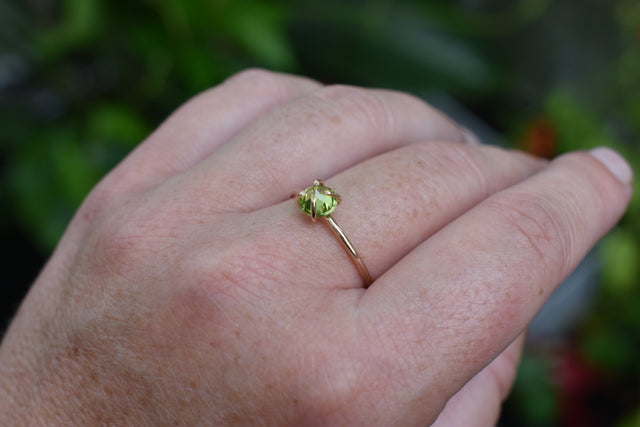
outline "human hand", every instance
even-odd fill
[[[515,374],[524,329],[553,290],[621,216],[631,196],[631,171],[621,158],[608,149],[567,154],[549,163],[521,153],[471,143],[458,126],[417,99],[400,93],[337,86],[323,87],[307,79],[248,70],[187,103],[119,165],[89,194],[16,316],[0,349],[0,424],[219,425],[223,424],[306,425],[485,425],[494,423]],[[302,214],[290,197],[292,191],[310,186],[314,178],[323,178],[344,197],[334,215],[364,259],[375,282],[367,289],[331,231]]]

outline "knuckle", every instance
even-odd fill
[[[127,270],[137,264],[143,251],[142,243],[139,232],[134,232],[132,224],[116,222],[110,222],[103,226],[100,234],[96,238],[96,247],[99,259],[101,264],[107,266],[117,266],[118,271]]]
[[[145,271],[150,272],[159,276],[168,270],[171,258],[177,247],[175,243],[176,235],[168,231],[164,217],[165,213],[160,210],[149,209],[135,206],[135,201],[131,199],[122,201],[120,206],[107,217],[102,218],[95,227],[90,236],[90,243],[95,249],[95,258],[106,274],[116,273],[121,276],[135,279],[138,273]]]
[[[104,213],[110,211],[110,208],[116,204],[121,198],[123,192],[115,182],[113,174],[110,174],[95,186],[86,197],[79,209],[78,214],[84,223],[92,223]]]
[[[246,89],[247,88],[256,96],[269,99],[284,100],[288,99],[291,95],[308,86],[310,88],[315,85],[310,81],[299,77],[286,75],[258,68],[252,68],[242,71],[234,75],[224,82],[225,85],[229,85],[240,86]]]
[[[473,179],[469,181],[478,184],[480,188],[485,188],[487,183],[486,172],[486,168],[481,162],[481,156],[478,156],[478,151],[475,147],[458,143],[437,141],[434,141],[427,144],[417,144],[417,146],[425,152],[433,159],[438,162],[438,166],[448,173],[454,175],[459,175],[462,173],[472,175]]]
[[[258,85],[268,82],[272,81],[275,77],[275,73],[261,68],[248,68],[237,73],[228,78],[225,82],[226,83],[257,84]]]
[[[356,120],[366,128],[372,128],[387,133],[392,133],[396,125],[396,121],[393,112],[381,96],[377,95],[375,91],[357,87],[344,85],[332,85],[324,88],[316,93],[319,97],[330,101],[334,104],[334,108],[338,115],[348,117],[351,121]]]
[[[506,232],[514,237],[515,249],[522,251],[523,256],[530,256],[534,254],[545,269],[549,271],[558,271],[558,266],[563,272],[567,267],[570,261],[575,232],[570,221],[564,221],[561,213],[551,199],[547,198],[542,195],[522,194],[513,191],[509,196],[493,199],[494,208],[502,223],[507,228]]]

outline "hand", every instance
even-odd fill
[[[249,70],[188,102],[118,166],[88,196],[17,314],[0,348],[0,406],[0,424],[242,425],[429,425],[485,425],[493,423],[514,376],[524,329],[549,295],[623,213],[631,194],[631,170],[617,154],[607,149],[568,154],[548,163],[520,153],[472,143],[458,126],[423,102],[402,93],[337,86],[322,87],[308,79]],[[355,267],[328,227],[305,216],[290,198],[293,191],[308,187],[315,178],[324,178],[344,199],[333,214],[364,259],[375,282],[366,290]]]

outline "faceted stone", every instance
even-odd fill
[[[308,188],[301,193],[298,199],[298,204],[304,213],[312,217],[312,208],[313,200],[315,199],[317,217],[324,217],[330,215],[336,208],[340,200],[340,196],[332,189],[321,184],[319,184]]]

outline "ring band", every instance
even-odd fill
[[[313,181],[313,186],[299,192],[296,197],[296,203],[304,213],[310,216],[314,223],[318,217],[325,218],[333,231],[337,236],[354,263],[360,275],[364,282],[365,288],[372,284],[372,279],[370,274],[362,259],[351,242],[347,237],[342,229],[330,215],[341,201],[341,196],[335,192],[332,188],[326,187],[322,179],[318,179]]]

